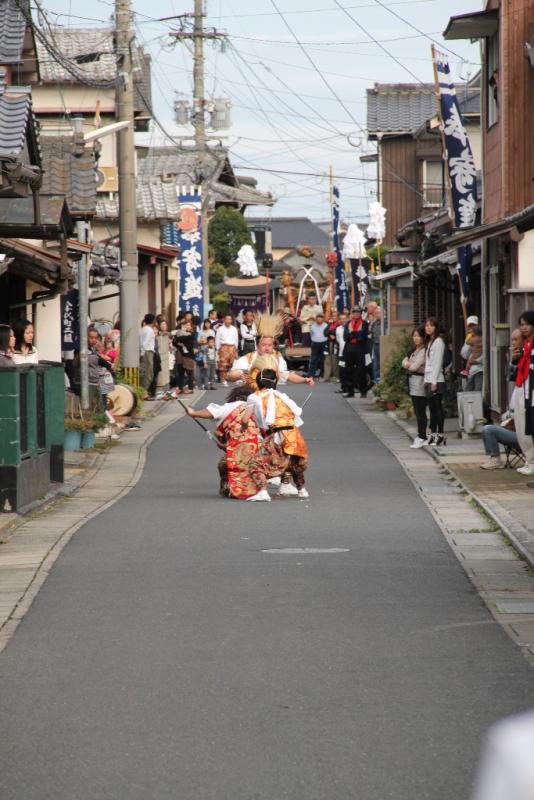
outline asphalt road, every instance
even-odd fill
[[[188,418],[167,429],[151,446],[142,480],[128,496],[85,525],[65,548],[27,616],[0,657],[0,797],[5,800],[425,800],[467,799],[481,735],[493,719],[533,704],[534,678],[521,654],[486,611],[427,510],[394,458],[383,448],[331,386],[320,386],[306,409],[304,432],[310,444],[309,501],[281,499],[266,505],[219,499],[215,448]],[[274,548],[342,548],[349,552],[323,554],[267,553]],[[290,394],[302,401],[306,390],[294,386]]]

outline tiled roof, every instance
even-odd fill
[[[16,159],[20,156],[25,144],[28,123],[32,113],[30,89],[25,87],[19,88],[10,88],[0,87],[0,158],[11,158]]]
[[[367,89],[367,128],[369,133],[382,132],[414,132],[427,120],[432,118],[436,113],[436,106],[435,89],[433,84],[375,84],[374,89]]]
[[[278,249],[290,249],[308,245],[314,247],[330,247],[330,237],[323,229],[306,217],[293,217],[267,218],[247,217],[246,221],[249,228],[253,229],[255,224],[269,225],[272,233],[272,247]]]
[[[259,205],[273,205],[275,201],[271,194],[262,192],[249,185],[242,185],[234,174],[229,162],[227,150],[223,148],[209,151],[205,154],[204,161],[206,172],[211,177],[209,181],[213,203],[234,203],[240,206]],[[195,150],[180,150],[176,148],[154,148],[148,152],[147,156],[139,161],[139,174],[142,179],[152,176],[173,176],[175,186],[190,186],[198,183],[197,154]]]
[[[427,121],[436,116],[437,112],[435,89],[434,84],[386,84],[376,83],[373,89],[367,89],[367,127],[369,134],[380,133],[414,133]],[[480,91],[476,76],[466,89],[465,85],[458,85],[456,89],[462,113],[480,113]]]
[[[156,180],[152,182],[139,182],[136,191],[137,217],[146,221],[154,221],[175,220],[179,219],[180,214],[177,196],[176,186],[173,181],[166,181]],[[117,194],[111,199],[99,195],[97,203],[97,216],[104,219],[118,219],[119,203]]]
[[[43,177],[43,192],[49,194],[64,195],[67,199],[69,209],[74,215],[95,213],[97,201],[96,178],[96,164],[93,150],[76,143],[72,137],[41,136],[42,163],[44,172]]]
[[[49,32],[55,46],[62,54],[64,58],[72,62],[73,71],[89,81],[103,82],[114,81],[117,74],[114,41],[114,30],[110,28],[76,28],[52,27]],[[144,116],[149,115],[145,104],[151,105],[150,74],[150,56],[139,46],[134,46],[133,51],[134,73],[135,108]],[[36,45],[42,83],[74,83],[78,80],[47,51],[38,39]],[[140,91],[146,103],[141,99]]]
[[[27,23],[21,6],[27,11],[29,11],[29,4],[28,0],[22,0],[22,2],[17,2],[17,0],[0,0],[0,63],[5,65],[20,63],[22,60],[22,54]]]

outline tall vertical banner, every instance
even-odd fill
[[[178,308],[181,314],[189,310],[196,316],[203,317],[203,271],[202,248],[202,221],[201,210],[202,206],[200,194],[192,191],[188,193],[183,192],[179,195],[180,213],[180,219],[176,225],[179,232],[179,245],[180,249],[179,262]]]
[[[432,47],[432,52],[435,74],[436,90],[439,100],[443,134],[444,153],[447,164],[455,226],[459,228],[471,227],[475,224],[477,204],[476,168],[473,154],[462,118],[454,84],[451,79],[450,70],[447,58]],[[469,277],[471,262],[471,245],[458,247],[458,263],[457,268],[462,291],[462,304],[469,296]]]
[[[344,263],[341,251],[339,232],[339,188],[334,186],[332,190],[332,200],[333,244],[337,260],[335,268],[335,286],[337,310],[340,312],[345,308],[349,306],[349,296],[347,287]]]

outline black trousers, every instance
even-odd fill
[[[428,402],[426,396],[411,396],[413,406],[417,422],[417,436],[422,439],[427,439],[427,415],[426,410]]]
[[[365,365],[365,354],[360,352],[347,352],[345,348],[344,356],[346,365],[347,392],[353,395],[356,388],[363,397],[367,392],[367,373]]]
[[[430,411],[430,427],[432,433],[443,433],[444,429],[444,415],[442,403],[442,393],[431,393],[428,398],[428,404]]]
[[[323,343],[311,342],[311,353],[309,362],[308,375],[310,377],[316,377],[318,371],[319,373],[319,377],[323,377],[324,371],[324,352],[325,344]]]

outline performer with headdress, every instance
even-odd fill
[[[282,481],[279,492],[280,496],[297,496],[304,499],[309,497],[305,484],[304,473],[307,466],[308,447],[299,429],[302,425],[302,409],[287,395],[277,390],[278,376],[276,368],[271,356],[258,356],[251,368],[256,372],[255,381],[258,387],[254,394],[249,395],[247,402],[253,408],[256,421],[263,435],[265,450],[270,461],[269,475],[280,474],[285,459],[286,465],[282,474]]]
[[[202,409],[187,408],[187,414],[192,417],[219,420],[215,433],[218,446],[226,452],[220,460],[218,466],[221,483],[219,493],[223,496],[229,496],[250,501],[265,501],[270,502],[271,498],[267,491],[269,461],[262,447],[262,436],[254,417],[253,409],[245,402],[252,389],[245,385],[236,387],[228,395],[226,403],[221,405],[213,403]]]
[[[284,319],[282,315],[278,314],[273,315],[265,313],[266,314],[257,314],[255,320],[258,337],[256,350],[246,354],[235,360],[230,371],[227,376],[227,380],[234,382],[239,380],[248,381],[252,363],[261,355],[272,355],[276,360],[279,383],[283,385],[287,382],[296,383],[305,383],[314,387],[314,380],[310,377],[304,377],[295,372],[289,371],[285,360],[279,352],[275,351],[274,342],[282,335],[284,328]]]

